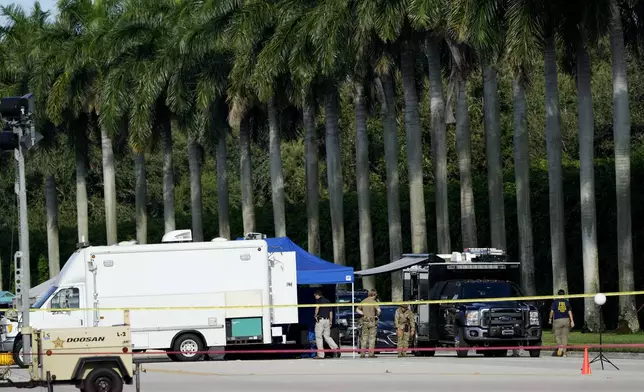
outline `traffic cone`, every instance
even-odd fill
[[[591,375],[592,373],[589,361],[588,350],[586,347],[584,350],[584,355],[582,367],[581,372],[582,375]]]

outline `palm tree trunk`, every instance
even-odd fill
[[[54,176],[51,174],[46,177],[45,191],[46,197],[47,225],[48,259],[49,269],[49,278],[56,277],[60,271],[59,235],[58,220],[58,205],[56,183]]]
[[[249,119],[247,115],[243,115],[241,119],[239,128],[240,142],[240,179],[242,198],[242,203],[243,225],[244,233],[255,232],[255,219],[253,195],[252,170],[250,143],[250,136]]]
[[[402,241],[400,207],[399,188],[398,157],[398,137],[395,90],[393,76],[389,73],[379,76],[380,86],[380,99],[382,108],[387,186],[387,195],[390,261],[399,260],[402,256]],[[403,301],[403,284],[402,271],[398,271],[391,274],[392,296],[392,301]]]
[[[584,293],[596,293],[600,291],[599,282],[598,250],[597,243],[594,168],[594,120],[591,83],[591,70],[589,54],[582,40],[577,43],[577,79],[578,101],[579,133],[580,177],[580,186],[582,245],[584,288]],[[592,298],[585,298],[585,315],[584,320],[586,328],[592,331],[598,331],[600,324],[598,309]]]
[[[552,258],[553,284],[553,290],[556,294],[559,289],[568,290],[566,264],[565,227],[562,170],[562,154],[557,69],[555,38],[552,35],[546,38],[544,61],[545,79],[546,114],[546,138],[548,161],[549,192],[550,210],[550,231]]]
[[[280,143],[279,127],[278,123],[275,97],[271,96],[268,101],[269,133],[270,167],[272,194],[273,213],[274,217],[275,237],[286,237],[285,202],[284,183]]]
[[[202,202],[202,194],[200,152],[200,147],[197,141],[191,138],[188,144],[188,155],[190,178],[191,207],[192,223],[192,237],[194,242],[203,242],[203,232],[202,217],[203,213]]]
[[[417,96],[413,48],[409,42],[403,42],[401,50],[401,65],[402,83],[404,95],[405,114],[406,142],[409,184],[412,246],[412,253],[423,253],[427,251],[426,214],[425,209],[423,175],[423,158],[418,95]]]
[[[426,41],[426,55],[428,60],[431,124],[432,159],[434,164],[437,236],[437,247],[439,253],[448,253],[452,252],[451,243],[448,204],[446,123],[445,122],[445,104],[443,92],[442,73],[438,41],[429,37]]]
[[[338,121],[339,121],[338,94],[337,90],[335,86],[329,86],[329,90],[325,95],[326,142],[327,168],[327,173],[328,187],[330,198],[330,209],[332,232],[334,263],[341,265],[345,265],[345,240],[343,216],[343,183],[340,153],[340,139]]]
[[[76,193],[78,236],[78,243],[89,241],[88,203],[87,186],[87,139],[87,135],[84,130],[77,134],[78,138],[75,145],[76,175]]]
[[[613,119],[615,151],[617,223],[619,286],[620,291],[634,291],[634,277],[632,239],[631,206],[630,141],[631,137],[627,73],[624,44],[624,35],[621,23],[620,9],[617,0],[610,0],[611,14],[610,34],[613,84]],[[634,296],[619,296],[619,315],[620,323],[627,324],[630,330],[634,332],[640,329]]]
[[[530,169],[529,140],[527,124],[525,85],[521,79],[513,79],[514,123],[515,174],[519,244],[519,249],[521,265],[521,282],[523,290],[528,296],[535,295],[533,241],[530,198]]]
[[[463,74],[457,71],[456,90],[456,139],[459,164],[460,182],[461,222],[463,248],[477,247],[477,238],[474,199],[472,185],[471,162],[471,135],[467,100],[466,81]]]
[[[218,209],[219,231],[219,236],[223,238],[230,239],[231,234],[230,230],[229,207],[228,171],[227,137],[227,132],[223,129],[217,129],[217,140],[216,155],[217,169],[218,191]]]
[[[367,119],[365,103],[364,88],[360,83],[355,83],[355,103],[356,139],[355,143],[356,147],[356,175],[359,219],[360,256],[361,266],[362,270],[374,267],[374,258],[372,225],[370,213],[370,197],[369,176],[370,174],[368,136],[367,131]],[[362,279],[363,289],[375,289],[375,276],[369,276]]]
[[[163,189],[164,211],[164,223],[165,233],[175,230],[176,226],[175,221],[174,190],[174,178],[173,155],[173,147],[172,128],[175,122],[169,121],[165,126],[163,130]]]
[[[103,165],[103,174],[104,196],[105,209],[106,229],[107,245],[112,245],[117,243],[117,224],[116,203],[115,164],[113,153],[112,141],[105,129],[101,126],[102,157]]]
[[[145,156],[144,152],[135,152],[135,171],[136,187],[135,198],[136,220],[136,232],[137,242],[140,244],[147,244],[147,188],[146,179]]]
[[[306,176],[307,196],[308,238],[308,252],[315,255],[320,255],[319,220],[319,160],[318,139],[315,118],[315,107],[311,99],[307,97],[304,101],[303,114],[303,120],[305,131]]]
[[[506,245],[505,214],[504,203],[504,185],[501,152],[501,138],[500,115],[498,88],[498,82],[497,69],[487,64],[483,69],[484,113],[484,122],[486,137],[486,149],[488,188],[490,214],[491,246],[500,249],[507,250]]]

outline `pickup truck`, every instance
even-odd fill
[[[523,297],[521,290],[513,281],[481,279],[461,279],[435,282],[430,293],[430,300],[472,300],[467,302],[428,304],[427,314],[421,310],[418,315],[420,320],[417,330],[416,347],[428,347],[449,346],[456,347],[458,357],[466,357],[468,352],[467,348],[489,347],[491,348],[477,351],[486,356],[506,356],[508,351],[507,347],[535,346],[540,346],[542,338],[541,319],[537,304],[519,300],[520,299],[500,302],[485,299],[512,297]],[[529,353],[531,357],[540,357],[540,349],[530,349]],[[434,355],[429,351],[419,351],[419,355]],[[495,350],[491,347],[506,347],[503,349]]]

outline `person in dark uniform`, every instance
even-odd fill
[[[316,346],[318,350],[318,355],[314,358],[319,359],[324,359],[325,355],[323,351],[324,347],[323,343],[325,340],[331,349],[338,349],[338,346],[330,335],[331,322],[333,314],[331,306],[317,306],[315,309],[315,315],[314,315],[316,322],[315,326]],[[316,300],[316,304],[320,305],[329,304],[329,300],[323,296],[321,290],[316,290],[314,296]],[[338,355],[331,354],[332,358]]]
[[[571,306],[567,299],[562,298],[560,299],[554,299],[549,316],[549,322],[553,328],[553,332],[556,342],[559,347],[557,351],[552,356],[566,357],[566,347],[568,343],[568,335],[571,328],[574,328],[574,320]],[[565,290],[559,290],[557,295],[565,295]]]

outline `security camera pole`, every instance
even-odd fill
[[[0,144],[3,150],[13,149],[17,167],[15,191],[18,196],[19,212],[19,239],[20,251],[15,256],[16,291],[19,307],[22,314],[22,325],[23,361],[26,365],[31,363],[31,334],[29,313],[30,309],[29,293],[31,284],[30,275],[29,236],[24,151],[31,149],[42,139],[42,135],[35,132],[35,125],[33,120],[34,104],[32,93],[21,97],[14,97],[0,98],[0,114],[3,118],[5,127],[0,136]]]

